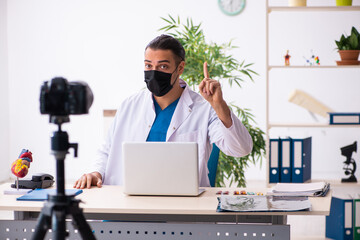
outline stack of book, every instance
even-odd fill
[[[291,138],[281,139],[282,138],[274,139],[270,139],[270,150],[269,157],[270,155],[269,180],[270,183],[276,183],[280,182],[285,183],[302,183],[307,181],[311,179],[311,153],[312,137],[302,139],[295,139]]]
[[[326,195],[330,189],[330,184],[325,182],[316,182],[312,183],[278,183],[272,188],[270,192],[267,193],[267,195],[283,197],[309,197],[307,196],[314,197],[321,197],[326,196]]]

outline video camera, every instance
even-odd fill
[[[40,101],[40,110],[41,114],[48,114],[52,116],[67,116],[71,114],[79,115],[82,114],[87,114],[93,102],[93,94],[87,83],[78,81],[79,82],[68,82],[65,78],[57,77],[52,79],[50,83],[47,81],[41,86]]]

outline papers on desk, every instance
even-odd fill
[[[56,194],[56,189],[36,189],[22,196],[17,198],[18,201],[44,201],[48,199],[48,195],[52,195]],[[66,195],[71,195],[75,196],[83,192],[83,190],[79,189],[66,189],[65,192]]]
[[[2,192],[6,195],[23,195],[31,191],[31,189],[19,189],[21,188],[17,189],[11,188],[10,189],[6,189]]]
[[[238,196],[222,196],[217,198],[219,202],[217,211],[220,212],[228,211],[235,212],[278,212],[299,211],[303,211],[310,210],[311,206],[311,202],[306,198],[293,198],[290,200],[285,200],[281,198],[270,196],[256,196],[250,195],[242,196],[236,195]]]
[[[326,196],[326,195],[330,188],[330,184],[329,183],[321,182],[315,182],[313,183],[279,183],[274,186],[271,191],[267,193],[267,195],[278,196]]]

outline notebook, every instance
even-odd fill
[[[124,193],[131,195],[154,195],[177,196],[197,196],[205,190],[199,189],[198,156],[198,147],[197,143],[173,142],[124,142],[122,146],[123,170]]]
[[[26,194],[22,196],[17,198],[18,201],[44,201],[48,199],[48,195],[52,195],[56,194],[56,189],[35,189]],[[83,190],[79,189],[65,189],[65,194],[68,195],[73,195],[75,196],[83,192]]]

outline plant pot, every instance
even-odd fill
[[[340,61],[336,61],[336,62],[338,66],[343,65],[360,65],[360,61],[356,60],[344,60]]]
[[[360,50],[340,50],[337,52],[339,52],[341,60],[358,60],[359,55],[360,51]]]
[[[352,0],[336,0],[336,6],[351,6],[352,4]]]
[[[306,6],[306,2],[308,1],[305,0],[289,0],[289,6],[293,7]]]
[[[359,65],[358,57],[359,57],[360,50],[340,50],[338,51],[340,55],[341,61],[337,61],[337,65]]]

